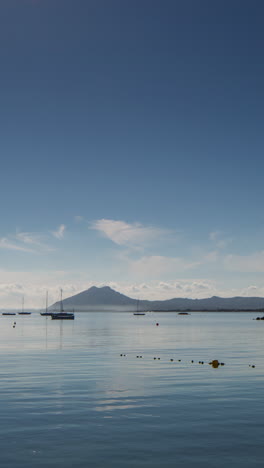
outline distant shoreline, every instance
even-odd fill
[[[179,313],[184,313],[189,314],[194,313],[205,312],[209,313],[226,312],[224,313],[233,312],[237,313],[241,312],[264,313],[264,309],[217,309],[219,310],[206,309],[192,310],[188,309],[188,310],[184,309],[166,310],[143,310],[143,309],[138,311],[138,312],[143,313]],[[116,310],[112,309],[96,310],[80,310],[74,309],[74,312],[79,313],[95,313],[99,312],[100,313],[105,312],[110,313],[114,313],[118,312],[119,313],[129,313],[131,314],[137,312],[134,310]],[[72,309],[67,310],[65,309],[66,312],[72,312]]]
[[[260,313],[264,313],[264,309],[205,309],[185,309],[163,310],[142,310],[137,311],[144,313],[183,313],[187,314],[203,312],[210,313],[215,313],[222,312],[226,313],[231,312],[239,313],[243,312]],[[119,310],[112,308],[110,309],[104,309],[98,310],[92,309],[80,310],[74,309],[74,313],[106,313],[104,312],[111,313],[135,313],[135,310]],[[14,312],[18,313],[19,311],[16,309],[10,309],[6,308],[0,310],[0,313],[5,312]],[[44,311],[44,309],[27,309],[34,313],[40,313]],[[65,312],[72,312],[72,309],[65,309]]]

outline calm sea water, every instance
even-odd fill
[[[77,313],[74,321],[53,321],[36,313],[29,316],[0,316],[1,383],[0,388],[0,467],[52,468],[83,467],[99,468],[192,467],[210,468],[227,466],[252,468],[263,465],[264,451],[263,441],[264,425],[264,322],[252,320],[258,314],[246,313],[193,313],[189,316],[182,316],[172,313],[156,314],[150,313],[139,317],[126,313]],[[215,369],[206,363],[216,358],[226,365]],[[204,360],[204,365],[197,363]]]

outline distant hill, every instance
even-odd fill
[[[204,310],[213,311],[222,310],[226,311],[230,310],[259,310],[264,309],[264,298],[258,297],[241,297],[223,298],[214,296],[210,298],[200,299],[174,298],[169,300],[157,301],[148,301],[144,300],[139,302],[139,309],[145,311],[149,310],[156,311],[179,311],[188,310],[192,311],[199,310]],[[111,310],[126,311],[136,311],[138,300],[128,297],[106,286],[99,288],[94,286],[89,289],[63,300],[63,304],[64,310],[87,311]],[[59,310],[61,304],[57,302],[49,308]]]
[[[116,310],[117,308],[123,310],[133,310],[136,308],[137,300],[128,297],[106,286],[104,287],[98,288],[94,286],[89,289],[70,297],[63,300],[63,308],[66,310],[72,310],[73,308],[77,311],[78,310]],[[60,302],[56,302],[51,308],[60,309]]]

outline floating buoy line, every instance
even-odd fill
[[[198,363],[196,364],[202,365],[207,364],[211,366],[211,367],[215,369],[222,366],[226,366],[224,362],[221,362],[217,359],[213,359],[213,360],[207,363],[204,361],[195,361],[193,360],[187,361],[193,364]],[[169,358],[167,361],[165,358],[161,360],[163,361],[164,362],[175,362],[175,358]],[[159,357],[155,356],[151,359],[156,360],[160,360],[162,359]],[[249,367],[253,368],[257,368],[255,364],[249,364]],[[127,357],[127,354],[122,354],[124,353],[120,354],[120,357]],[[137,355],[134,357],[139,358],[143,358],[143,355]],[[182,362],[181,358],[176,361],[178,362]]]

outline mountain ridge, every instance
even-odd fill
[[[138,309],[142,311],[152,310],[153,311],[175,311],[191,310],[189,311],[201,310],[216,311],[221,310],[225,311],[232,310],[260,310],[264,309],[264,297],[249,297],[237,296],[228,298],[224,298],[217,296],[201,299],[175,298],[164,300],[139,300],[131,298],[114,290],[108,286],[100,287],[92,286],[92,287],[77,294],[64,299],[63,304],[64,310],[89,311],[112,311],[116,310],[125,311],[134,311]],[[50,307],[50,309],[60,310],[60,302],[57,302]]]

